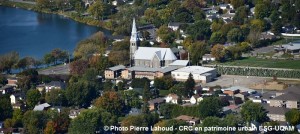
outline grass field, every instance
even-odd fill
[[[275,68],[279,68],[296,69],[300,69],[300,60],[283,60],[265,59],[260,59],[252,57],[248,58],[245,58],[241,60],[231,61],[233,62],[218,63],[218,64],[230,66],[241,66],[258,67]]]

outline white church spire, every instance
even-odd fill
[[[131,37],[130,41],[137,41],[138,39],[137,27],[136,26],[135,18],[133,18],[133,22],[132,27]]]

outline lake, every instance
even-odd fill
[[[73,53],[77,43],[81,40],[86,38],[96,32],[102,30],[106,35],[111,33],[107,30],[101,29],[97,27],[91,26],[76,22],[68,18],[59,15],[40,13],[35,12],[17,8],[13,8],[0,6],[0,55],[12,51],[18,51],[21,57],[30,56],[40,59],[45,54],[56,48],[69,51],[71,53]]]

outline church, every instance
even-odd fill
[[[177,60],[177,58],[170,48],[149,47],[139,47],[140,43],[139,37],[136,26],[135,19],[133,19],[132,29],[130,41],[130,56],[131,66],[138,66],[154,68],[159,68],[167,66]]]
[[[135,19],[133,19],[132,29],[131,33],[130,42],[130,66],[126,68],[120,67],[114,67],[110,68],[105,71],[105,78],[113,79],[117,78],[130,79],[137,78],[141,78],[145,77],[151,80],[152,80],[157,77],[161,77],[172,73],[170,72],[179,68],[184,67],[188,65],[188,60],[177,60],[177,58],[170,48],[148,47],[139,47],[140,45],[140,41],[139,34],[137,30]],[[120,68],[118,70],[114,69],[116,68]]]

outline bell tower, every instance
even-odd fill
[[[135,20],[135,17],[133,20],[132,29],[130,41],[130,66],[133,66],[134,64],[134,55],[136,51],[138,48],[140,42],[137,31]]]

